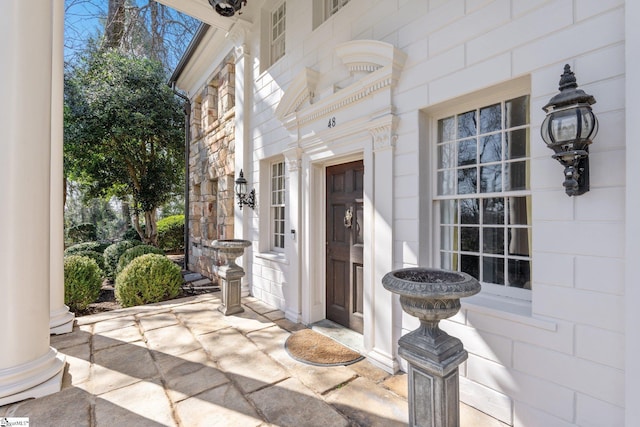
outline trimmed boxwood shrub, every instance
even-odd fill
[[[176,297],[180,292],[182,281],[181,268],[164,255],[154,254],[146,254],[134,259],[116,278],[115,291],[116,300],[124,307],[128,307],[162,301]]]
[[[102,282],[100,269],[94,260],[86,256],[71,255],[64,259],[64,275],[65,303],[73,311],[80,311],[86,309],[88,305],[96,301],[99,296]]]
[[[157,222],[158,244],[160,248],[166,251],[175,251],[184,249],[184,215],[174,215],[161,219]]]
[[[117,266],[120,258],[125,251],[131,248],[142,244],[142,242],[134,240],[126,240],[117,242],[109,246],[104,250],[105,266],[105,273],[110,277],[115,277],[117,270]]]
[[[164,251],[154,246],[148,245],[139,245],[128,249],[120,256],[117,268],[117,272],[119,273],[134,259],[145,254],[149,253],[153,253],[157,254],[164,255]]]
[[[111,242],[106,242],[93,241],[89,242],[85,242],[76,244],[68,247],[64,252],[64,256],[70,255],[74,255],[80,252],[89,251],[93,251],[103,253],[106,248],[111,245]]]
[[[90,250],[76,252],[71,255],[65,255],[65,258],[71,256],[83,256],[88,257],[94,260],[100,269],[101,277],[105,277],[104,268],[104,257],[102,253],[96,251]]]

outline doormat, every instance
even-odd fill
[[[364,357],[358,353],[329,338],[310,329],[304,329],[291,334],[285,343],[285,348],[290,356],[297,361],[317,366],[333,366],[350,365],[363,359]]]

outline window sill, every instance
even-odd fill
[[[463,309],[476,312],[538,328],[550,331],[556,331],[558,324],[550,320],[535,317],[532,313],[531,302],[507,297],[481,293],[467,298],[461,299],[461,305]]]
[[[284,253],[274,252],[260,252],[253,255],[257,258],[259,258],[279,263],[288,265],[290,263],[289,262]]]

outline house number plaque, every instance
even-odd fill
[[[336,119],[337,118],[333,117],[329,119],[328,124],[328,128],[332,128],[336,126]]]

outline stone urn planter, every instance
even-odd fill
[[[214,240],[211,246],[220,253],[224,259],[226,263],[218,268],[218,276],[221,282],[222,294],[222,302],[218,309],[225,315],[230,315],[239,313],[244,311],[241,305],[241,279],[245,274],[244,270],[235,263],[236,258],[243,255],[245,248],[251,245],[251,241],[238,239],[230,239],[226,240]]]
[[[479,292],[481,287],[478,281],[466,273],[438,269],[418,268],[408,268],[389,272],[383,277],[382,282],[385,289],[400,295],[400,302],[404,311],[420,320],[420,328],[401,337],[399,341],[399,353],[409,364],[408,380],[409,392],[409,410],[410,426],[419,426],[448,427],[459,426],[459,408],[458,365],[468,358],[460,339],[450,336],[439,328],[438,321],[454,316],[460,310],[460,298],[470,296]]]

